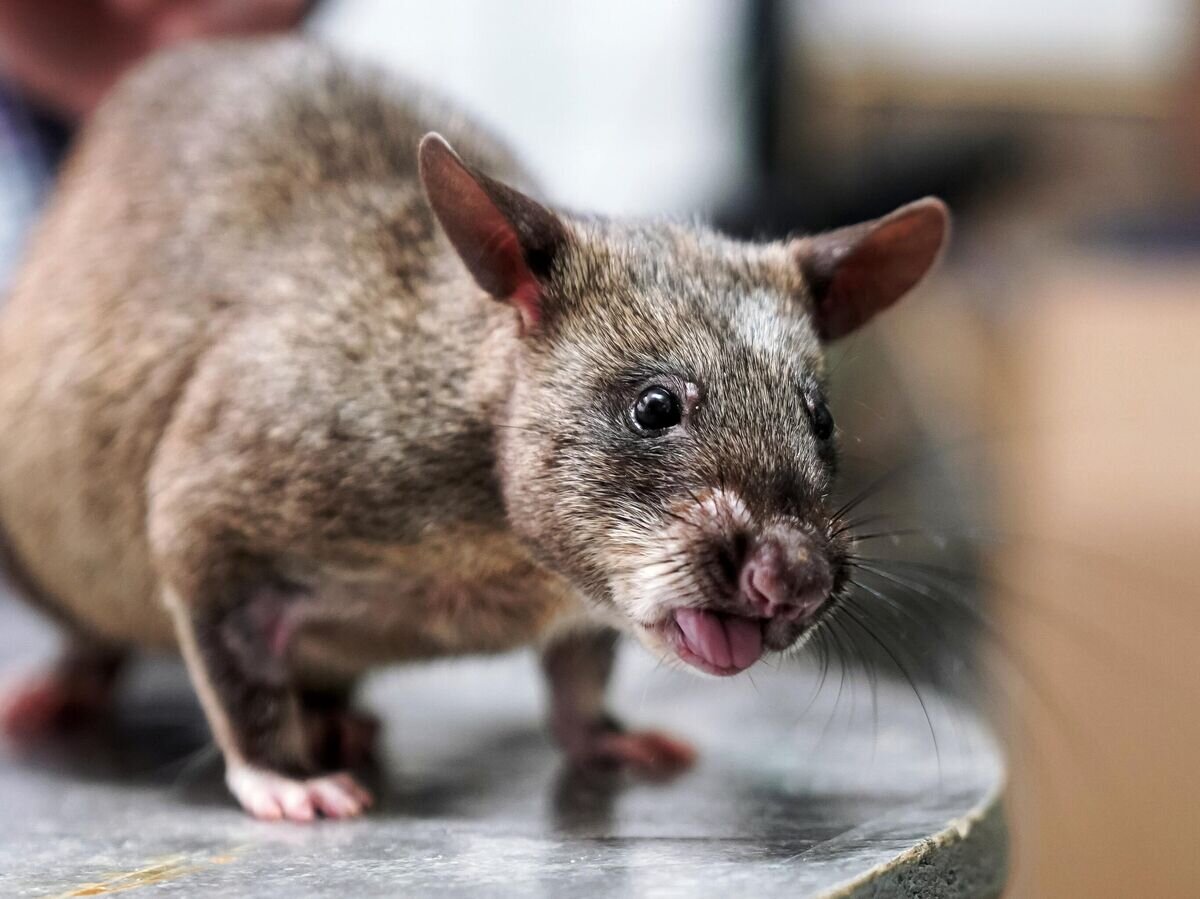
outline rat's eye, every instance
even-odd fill
[[[832,436],[834,428],[834,420],[825,402],[815,397],[810,397],[807,401],[808,411],[814,434],[821,441],[827,441]]]
[[[661,432],[679,424],[682,417],[682,405],[678,397],[665,387],[654,385],[643,391],[632,408],[632,418],[637,431],[652,436],[657,436],[657,432]]]

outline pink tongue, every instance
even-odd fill
[[[687,647],[692,653],[717,669],[740,671],[750,667],[762,654],[762,626],[760,621],[737,616],[726,615],[690,608],[682,608],[675,611],[674,618],[682,633]]]

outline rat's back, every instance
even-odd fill
[[[159,607],[145,531],[148,474],[161,436],[198,363],[234,324],[250,317],[327,320],[326,341],[346,318],[334,304],[386,282],[397,303],[415,305],[435,232],[416,177],[416,144],[433,127],[449,134],[484,166],[515,175],[504,152],[457,116],[370,68],[347,65],[328,50],[298,39],[194,46],[153,60],[123,82],[89,124],[39,227],[0,320],[0,525],[18,566],[43,599],[104,636],[166,644],[173,640],[170,623]]]

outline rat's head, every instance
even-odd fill
[[[421,143],[421,173],[432,208],[462,260],[482,288],[516,308],[522,333],[512,394],[497,436],[505,499],[513,525],[545,562],[570,578],[621,626],[658,654],[712,674],[733,674],[754,664],[764,653],[793,647],[832,608],[845,580],[846,551],[829,499],[837,458],[835,427],[825,399],[824,344],[854,330],[911,289],[935,262],[945,239],[949,217],[941,201],[924,199],[871,222],[784,243],[744,244],[693,227],[627,224],[567,218],[469,168],[435,135]]]

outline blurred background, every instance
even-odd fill
[[[603,3],[372,0],[330,0],[317,6],[276,0],[267,19],[222,22],[222,31],[272,30],[298,23],[348,50],[412,76],[456,100],[515,146],[555,203],[606,213],[700,215],[743,237],[780,236],[869,218],[926,193],[941,194],[956,211],[956,234],[944,268],[898,309],[832,353],[849,499],[866,490],[861,517],[877,515],[863,551],[892,560],[871,585],[894,603],[856,599],[897,658],[858,644],[852,651],[922,688],[963,696],[993,717],[1009,748],[1012,896],[1193,896],[1200,890],[1200,529],[1200,4],[1191,0],[909,0],[607,0]],[[200,19],[142,32],[129,24],[137,11],[170,0],[0,2],[0,286],[76,126],[122,68],[147,50],[212,30]],[[82,52],[53,27],[30,30],[31,8],[83,16],[120,37],[113,53]],[[75,79],[43,77],[31,50],[39,41],[73,62]]]

